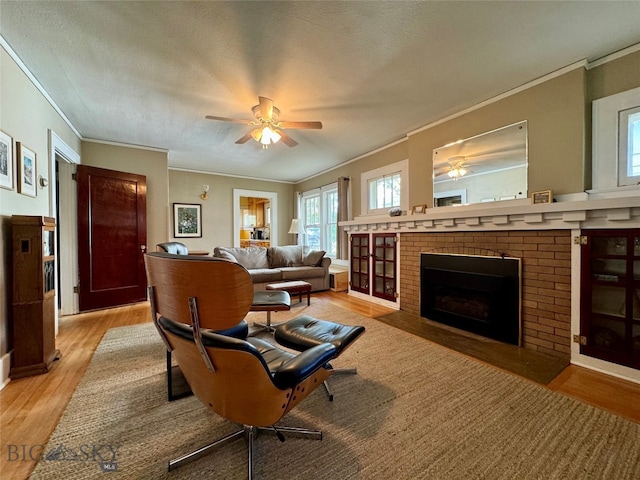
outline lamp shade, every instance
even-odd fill
[[[291,225],[289,230],[288,233],[291,234],[300,234],[304,233],[304,231],[298,219],[292,219]]]

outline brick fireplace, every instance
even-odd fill
[[[571,236],[568,230],[544,230],[539,231],[503,231],[435,233],[400,233],[400,300],[401,310],[420,316],[420,254],[424,252],[490,256],[503,254],[522,259],[522,347],[567,359],[570,357],[571,307]]]
[[[399,238],[398,246],[397,289],[399,297],[391,306],[420,317],[420,261],[422,252],[487,256],[507,255],[521,260],[521,346],[527,349],[546,353],[570,361],[575,364],[640,382],[637,370],[596,358],[582,352],[580,344],[572,340],[581,334],[580,302],[581,298],[581,245],[583,231],[591,229],[617,229],[640,228],[640,190],[635,186],[624,192],[588,192],[556,196],[551,204],[533,204],[530,199],[524,199],[440,208],[429,208],[423,213],[391,217],[387,215],[364,215],[339,224],[348,234],[365,233],[394,232]]]

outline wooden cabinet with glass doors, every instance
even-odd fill
[[[369,238],[369,234],[352,234],[350,237],[350,266],[351,270],[350,279],[350,285],[352,290],[360,293],[369,294],[369,265],[370,259]]]
[[[351,234],[350,260],[351,270],[351,290],[390,301],[396,302],[396,274],[397,260],[396,235],[392,233],[377,233],[372,235],[366,234]]]
[[[581,353],[590,356],[640,370],[640,228],[628,230],[601,230],[583,231],[581,298]]]

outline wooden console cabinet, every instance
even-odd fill
[[[13,215],[12,220],[13,258],[13,350],[11,364],[10,377],[14,379],[49,372],[60,353],[55,348],[55,222],[53,218],[40,216],[21,216]]]

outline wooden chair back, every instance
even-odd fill
[[[250,275],[245,268],[236,263],[213,257],[199,257],[179,256],[163,253],[152,252],[145,255],[145,261],[148,283],[155,291],[155,308],[159,314],[178,322],[190,325],[189,297],[196,297],[203,329],[222,330],[234,327],[245,318],[251,307],[253,300],[253,286]]]

